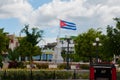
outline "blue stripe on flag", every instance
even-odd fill
[[[64,27],[61,28],[65,29],[76,30],[76,28]]]
[[[62,20],[64,22],[67,24],[73,25],[77,25],[74,23]]]
[[[72,27],[76,27],[76,25],[72,25],[66,24],[66,26]]]

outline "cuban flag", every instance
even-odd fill
[[[72,30],[76,30],[76,24],[74,23],[62,20],[60,20],[60,28],[62,28]]]

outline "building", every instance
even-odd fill
[[[55,55],[55,47],[57,44],[57,42],[53,42],[55,43],[48,43],[47,45],[43,45],[41,48],[42,50],[42,54],[40,58],[40,56],[36,56],[37,59],[35,60],[39,60],[41,58],[42,61],[52,61],[53,55]],[[60,46],[61,50],[60,48],[61,51],[59,52],[63,52],[64,51],[66,55],[68,51],[68,43],[66,39],[65,38],[62,38],[62,40],[61,38],[59,42]],[[74,42],[73,39],[70,39],[69,42],[69,54],[71,54],[75,52],[74,46]]]
[[[19,46],[19,44],[18,40],[15,36],[14,34],[10,35],[7,35],[9,39],[9,46],[8,44],[7,48],[13,50],[17,47]],[[8,56],[9,53],[7,52],[3,52],[2,54],[4,58],[3,59],[4,63],[5,62],[9,61]]]
[[[47,45],[42,45],[41,47],[42,53],[41,57],[40,55],[36,56],[33,57],[35,61],[36,60],[49,61],[51,61],[54,53],[54,47],[56,46],[56,42],[52,43],[48,43]]]
[[[16,38],[14,34],[12,35],[8,35],[9,39],[10,39],[9,44],[9,49],[13,50],[17,47],[19,46],[19,42],[17,38]]]

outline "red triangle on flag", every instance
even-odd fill
[[[62,27],[66,26],[66,23],[64,21],[60,20],[60,27]]]

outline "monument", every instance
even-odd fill
[[[63,61],[63,59],[61,55],[61,44],[59,40],[59,37],[57,40],[57,44],[54,49],[54,54],[53,55],[52,62],[57,63],[62,63]]]

